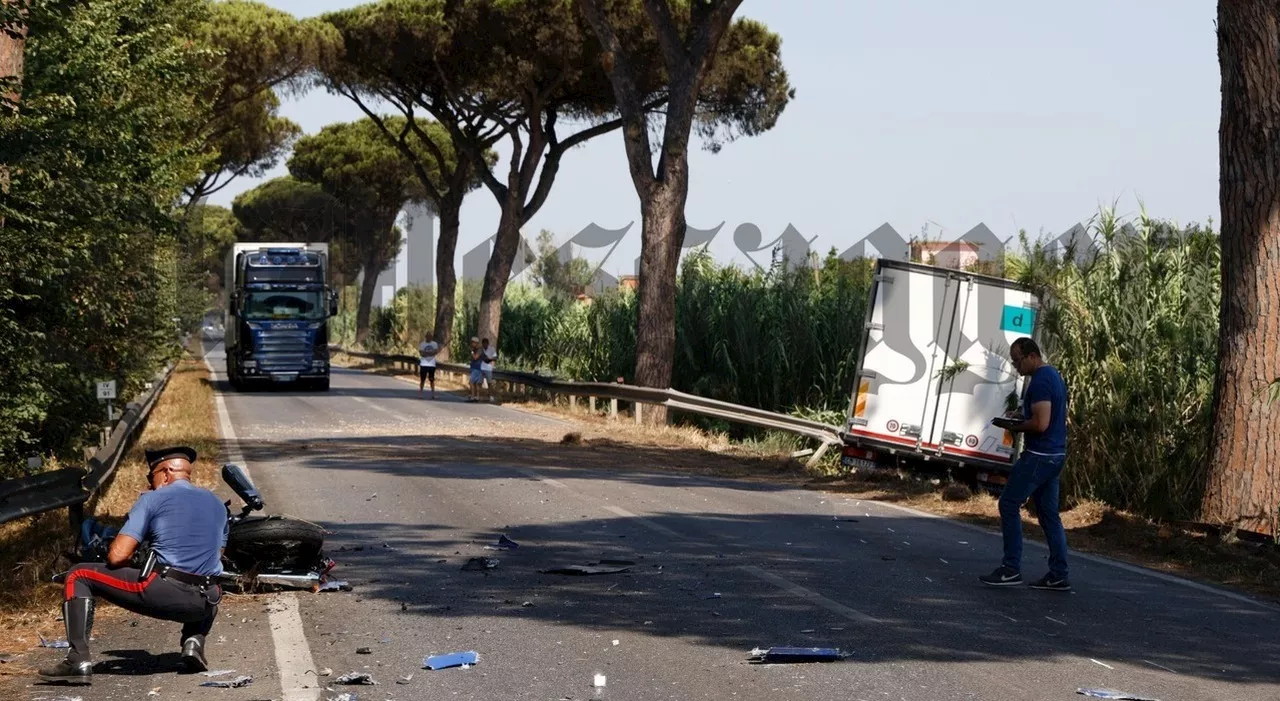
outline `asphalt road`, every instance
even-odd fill
[[[250,688],[206,689],[159,666],[105,678],[89,690],[72,691],[84,699],[141,698],[160,685],[159,699],[330,699],[351,691],[361,699],[804,699],[808,700],[1079,699],[1081,687],[1111,688],[1162,701],[1280,700],[1280,611],[1240,597],[1095,559],[1072,558],[1073,594],[986,589],[976,579],[999,561],[999,538],[991,533],[886,505],[817,492],[664,472],[660,463],[644,470],[562,466],[558,445],[537,440],[564,425],[505,407],[418,399],[416,387],[393,378],[337,369],[329,393],[282,391],[236,393],[219,380],[227,420],[270,513],[302,515],[333,530],[327,548],[353,592],[305,593],[236,602],[215,630],[210,665],[256,676]],[[836,663],[747,665],[749,651],[773,646],[838,647],[849,656]],[[161,655],[173,634],[164,624],[142,621],[136,629],[114,622],[95,634],[111,649],[152,630],[139,645]],[[626,573],[576,577],[542,573],[546,569],[603,560],[636,562]],[[468,650],[479,652],[480,662],[470,669],[423,670],[425,655]],[[370,671],[378,687],[332,687],[332,678],[353,671]],[[1045,550],[1028,544],[1024,575],[1037,578],[1045,567]],[[460,570],[469,557],[496,557],[500,565],[486,573]],[[521,544],[515,551],[486,550],[502,533]],[[26,698],[55,698],[51,687],[29,686]],[[208,357],[220,372],[220,347]]]

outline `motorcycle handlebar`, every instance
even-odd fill
[[[222,471],[223,479],[246,504],[252,510],[262,510],[265,505],[261,496],[240,466],[228,463],[223,466]]]

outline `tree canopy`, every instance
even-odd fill
[[[299,140],[288,163],[289,170],[295,178],[319,185],[324,192],[336,199],[346,214],[346,226],[336,238],[347,254],[359,261],[363,278],[357,317],[357,340],[362,340],[367,333],[369,317],[378,276],[391,264],[401,247],[401,235],[395,224],[404,205],[411,201],[423,201],[427,199],[411,165],[370,119],[327,126],[317,134]]]
[[[200,25],[198,38],[213,51],[203,64],[213,79],[204,96],[208,103],[208,115],[193,138],[209,152],[199,179],[192,182],[188,193],[193,201],[218,191],[239,176],[259,177],[276,166],[302,131],[295,123],[280,116],[278,90],[287,94],[303,90],[308,84],[308,74],[336,45],[336,35],[327,24],[313,20],[296,20],[292,15],[253,0],[227,0],[210,3],[208,20]]]
[[[608,56],[571,0],[451,2],[447,0],[385,0],[324,16],[341,34],[341,49],[323,69],[330,88],[390,103],[406,115],[423,110],[449,129],[456,146],[469,156],[502,210],[482,294],[479,326],[484,335],[497,339],[501,300],[519,245],[519,230],[546,202],[563,156],[572,148],[622,126],[606,66]],[[756,86],[756,80],[781,74],[776,43],[759,27],[745,27],[740,41],[730,44],[739,55],[727,61],[706,96],[704,118],[709,133],[733,124],[748,133],[771,121],[768,112],[778,107],[759,98],[779,92],[774,85]],[[659,110],[666,103],[668,88],[658,41],[636,1],[620,2],[618,31],[634,47],[635,85],[645,111]],[[504,138],[510,140],[511,154],[505,167],[483,164],[483,152]]]
[[[204,153],[189,139],[206,117],[211,78],[201,67],[213,54],[195,38],[208,18],[206,5],[176,0],[104,0],[92,3],[33,3],[29,7],[20,111],[0,115],[0,161],[11,170],[10,188],[0,188],[0,421],[0,471],[34,452],[75,457],[78,445],[91,438],[102,411],[94,396],[92,380],[110,377],[119,380],[121,396],[131,396],[176,346],[179,289],[175,208],[184,186],[196,179]]]

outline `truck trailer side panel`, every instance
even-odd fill
[[[990,424],[990,418],[1004,414],[1020,392],[1021,381],[1008,358],[1010,344],[1021,335],[1035,337],[1037,300],[1030,292],[1009,281],[926,265],[880,260],[872,288],[857,378],[847,417],[846,438],[852,442],[937,459],[1007,468],[1015,455],[1012,435]]]

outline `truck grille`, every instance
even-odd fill
[[[255,356],[262,372],[300,372],[310,368],[313,356],[313,334],[308,330],[262,330],[255,339]]]

